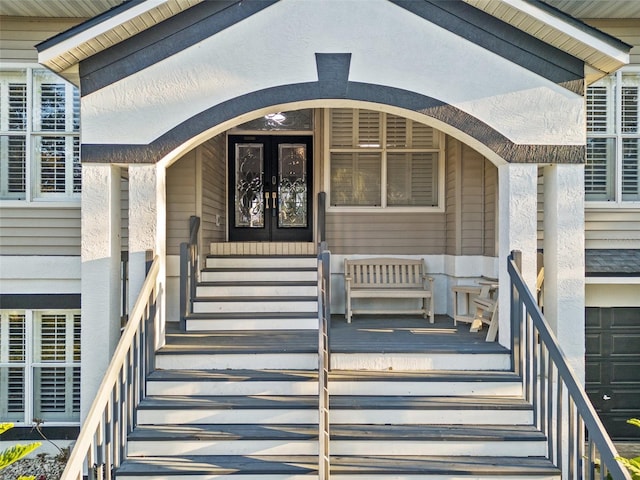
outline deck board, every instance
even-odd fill
[[[469,332],[469,326],[465,324],[454,326],[452,318],[445,315],[436,315],[434,325],[418,315],[359,315],[354,318],[351,324],[347,324],[343,315],[332,316],[330,332],[331,352],[336,353],[480,353],[506,353],[508,350],[497,343],[485,341],[486,331],[474,333]],[[313,330],[188,332],[180,332],[174,322],[167,326],[166,346],[162,348],[165,353],[172,352],[188,353],[212,351],[218,353],[267,352],[316,352],[318,343],[317,332]]]

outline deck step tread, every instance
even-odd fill
[[[333,456],[331,460],[331,474],[406,474],[411,473],[467,476],[480,475],[492,475],[496,477],[507,475],[559,475],[559,470],[547,459],[539,457],[489,457],[397,456],[381,457],[369,456]],[[317,456],[274,456],[252,455],[250,456],[196,456],[131,458],[125,461],[117,471],[117,475],[136,474],[142,476],[200,474],[209,475],[236,474],[274,474],[281,473],[317,475]]]
[[[331,426],[331,441],[347,441],[351,440],[392,442],[399,441],[407,442],[416,441],[471,441],[475,442],[520,441],[545,441],[546,437],[533,426],[515,425],[372,425],[347,424]],[[201,425],[139,425],[129,436],[129,441],[194,441],[277,440],[288,440],[293,441],[318,439],[318,425],[289,424],[249,425],[239,424],[213,425],[209,424]]]
[[[164,410],[169,409],[173,410],[180,409],[198,410],[203,409],[224,409],[228,410],[241,409],[306,409],[317,408],[318,400],[317,396],[293,396],[271,395],[249,396],[184,396],[172,395],[170,396],[149,396],[139,404],[139,410]]]
[[[302,286],[317,286],[317,281],[290,281],[273,279],[269,281],[265,280],[253,281],[249,280],[227,281],[202,281],[197,284],[198,287],[223,287],[229,286],[250,287],[273,286],[289,286],[293,287]]]
[[[286,381],[317,382],[318,375],[316,371],[294,370],[247,370],[156,370],[147,377],[148,381],[164,381],[215,382],[227,382],[240,381],[244,382],[257,381]]]
[[[518,397],[484,396],[359,396],[335,396],[330,396],[330,407],[336,409],[374,409],[378,410],[401,409],[433,409],[438,410],[442,409],[449,410],[471,409],[478,410],[498,409],[521,410],[531,410],[531,405],[522,398]]]
[[[208,353],[212,354],[237,353],[317,353],[317,331],[313,330],[256,330],[238,331],[221,330],[206,332],[188,332],[178,333],[170,331],[165,335],[166,343],[156,354],[191,353]]]
[[[203,312],[197,313],[191,313],[186,316],[186,320],[205,320],[226,319],[249,320],[270,320],[287,319],[310,318],[317,319],[318,315],[317,312],[306,312],[240,312],[218,313],[207,313]]]
[[[523,399],[515,397],[474,396],[438,397],[409,396],[331,396],[330,401],[330,408],[337,409],[365,409],[388,410],[393,409],[438,410],[442,409],[453,410],[469,409],[480,410],[497,409],[520,410],[529,410],[533,407]],[[315,408],[319,399],[315,396],[292,396],[272,395],[250,396],[152,396],[148,397],[140,403],[140,409],[231,409],[252,408],[268,409],[291,408]]]
[[[312,272],[317,271],[317,266],[312,267],[286,266],[278,267],[265,267],[257,266],[253,267],[241,266],[236,267],[234,266],[222,267],[224,266],[208,267],[201,269],[201,272],[227,272],[231,271],[238,272]]]
[[[193,299],[194,302],[250,302],[254,303],[275,302],[287,302],[310,301],[317,301],[317,296],[239,296],[210,297],[200,296]]]
[[[415,371],[398,371],[394,370],[390,371],[340,370],[333,370],[329,372],[329,380],[338,382],[345,381],[370,382],[427,382],[442,381],[465,382],[515,382],[520,380],[520,377],[515,373],[507,371],[487,371],[453,370]]]
[[[219,425],[147,425],[137,426],[128,437],[129,441],[191,441],[195,440],[208,441],[263,440],[286,440],[290,441],[311,440],[318,440],[318,425],[273,425],[233,424]]]

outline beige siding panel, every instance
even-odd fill
[[[201,146],[202,164],[202,215],[201,222],[203,247],[208,248],[211,242],[221,242],[225,240],[226,210],[226,135],[219,135]]]
[[[80,255],[80,208],[45,208],[39,207],[19,208],[3,207],[0,211],[0,249],[3,255],[63,255],[67,256]]]
[[[466,255],[479,255],[483,254],[484,230],[484,157],[467,145],[462,145],[462,162],[460,174],[461,178],[461,199],[462,203],[460,215],[461,227],[461,248],[459,254]]]
[[[585,217],[585,226],[586,248],[640,248],[640,210],[622,209],[612,209],[606,210],[586,210]]]
[[[457,174],[461,148],[461,143],[457,140],[451,137],[447,136],[446,141],[446,166],[445,170],[446,200],[446,254],[453,255],[457,254],[458,231],[457,214],[458,209],[457,186]]]
[[[631,49],[630,56],[630,63],[635,64],[640,64],[640,19],[592,19],[586,20],[587,23],[605,32],[618,38],[628,44],[635,47]]]
[[[446,222],[444,214],[436,213],[365,213],[349,213],[327,212],[327,240],[333,253],[340,254],[439,254],[445,253]]]
[[[32,62],[37,63],[37,53],[35,45],[81,22],[83,19],[66,19],[44,18],[16,17],[0,17],[0,59],[7,62],[11,61],[22,62]]]
[[[483,255],[488,256],[496,256],[497,252],[496,248],[497,242],[496,236],[497,220],[497,212],[498,172],[498,168],[485,158],[484,163],[484,182],[485,186],[484,199],[484,244]]]
[[[166,183],[167,199],[167,254],[172,255],[179,255],[180,243],[187,241],[189,237],[189,217],[196,214],[196,153],[194,149],[167,169]]]

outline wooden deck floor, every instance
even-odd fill
[[[469,324],[459,324],[454,328],[452,318],[444,315],[436,315],[435,323],[431,324],[420,316],[376,316],[358,315],[353,319],[351,324],[347,324],[343,315],[332,317],[330,336],[331,352],[338,353],[439,353],[445,352],[476,353],[504,353],[508,351],[496,342],[485,342],[486,330],[476,333],[469,332]],[[167,325],[167,344],[164,350],[179,350],[186,353],[214,349],[218,352],[232,353],[269,351],[298,352],[310,352],[317,351],[317,332],[310,330],[282,331],[243,331],[210,333],[198,332],[180,332],[175,323]]]
[[[459,323],[454,327],[452,318],[445,315],[436,315],[434,325],[419,316],[391,316],[359,315],[354,317],[351,324],[347,324],[343,316],[332,316],[330,339],[332,352],[343,353],[351,352],[356,353],[388,352],[411,353],[458,352],[493,352],[500,353],[508,351],[496,342],[485,342],[486,329],[476,333],[469,332],[469,325]]]

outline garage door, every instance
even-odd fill
[[[618,440],[629,439],[640,440],[640,429],[626,423],[628,418],[640,418],[640,307],[617,307],[615,308],[586,308],[586,386],[587,392],[611,437]]]

